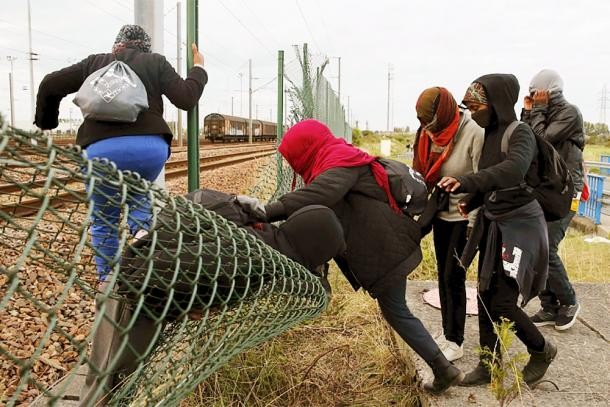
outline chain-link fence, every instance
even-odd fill
[[[312,56],[306,44],[302,47],[295,46],[296,62],[286,65],[286,77],[289,81],[288,96],[291,102],[291,107],[288,117],[291,124],[310,118],[314,118],[326,124],[335,136],[343,138],[351,144],[351,129],[347,121],[346,113],[339,97],[325,76],[325,71],[330,63],[326,56]]]
[[[229,358],[321,312],[327,304],[325,290],[314,275],[227,220],[183,198],[173,198],[133,173],[119,171],[107,160],[88,160],[78,148],[53,145],[43,134],[31,134],[4,127],[0,139],[0,404],[13,405],[32,402],[36,397],[43,404],[60,400],[74,384],[89,390],[87,402],[104,399],[110,405],[175,405]],[[261,195],[290,190],[293,175],[287,170],[277,172],[277,160],[261,173],[266,176],[253,192]],[[102,218],[105,232],[93,244],[88,231],[93,217]]]

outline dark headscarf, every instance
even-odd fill
[[[151,52],[151,38],[141,26],[137,25],[124,25],[120,30],[116,38],[111,53],[116,54],[124,49],[128,47],[137,49],[142,52],[149,53]]]

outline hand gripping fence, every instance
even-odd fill
[[[19,405],[36,401],[55,405],[75,383],[85,383],[87,397],[80,403],[142,406],[175,406],[207,377],[236,354],[258,344],[319,313],[326,307],[328,299],[316,276],[227,220],[181,197],[174,198],[134,173],[118,171],[113,164],[104,160],[88,160],[78,147],[55,146],[45,135],[4,127],[0,135],[0,405]],[[102,218],[106,232],[93,243],[89,231],[92,217]],[[276,190],[289,188],[291,176],[276,176]],[[107,278],[100,284],[100,274]],[[95,209],[92,199],[100,203]],[[99,270],[100,258],[105,266]]]

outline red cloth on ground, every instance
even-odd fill
[[[372,156],[359,149],[352,146],[342,139],[334,137],[329,128],[318,120],[309,119],[298,123],[288,130],[284,136],[278,150],[296,172],[302,177],[306,184],[310,183],[318,176],[331,168],[344,167],[355,167],[369,165],[377,183],[385,192],[390,205],[396,212],[401,212],[391,192],[387,174],[384,167]]]

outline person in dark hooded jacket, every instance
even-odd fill
[[[479,248],[479,313],[480,345],[491,352],[491,356],[483,354],[477,367],[467,375],[461,385],[471,386],[489,383],[491,379],[489,367],[499,356],[499,344],[493,325],[505,318],[514,323],[518,338],[526,345],[531,356],[523,371],[523,379],[530,386],[542,378],[557,352],[556,347],[543,336],[517,303],[520,293],[525,304],[543,288],[548,266],[548,246],[546,225],[542,208],[523,183],[533,187],[539,184],[538,167],[538,150],[535,137],[528,125],[520,124],[515,127],[509,140],[507,153],[502,153],[501,146],[503,136],[510,124],[516,121],[514,106],[518,99],[519,85],[514,75],[504,74],[493,74],[480,77],[471,84],[466,93],[463,102],[472,113],[472,117],[485,131],[485,139],[479,163],[479,173],[443,178],[438,185],[450,193],[471,193],[457,205],[464,216],[473,209],[482,205],[474,229],[464,251],[463,260],[467,268],[472,256],[464,260],[477,244]]]
[[[583,151],[585,143],[583,119],[579,109],[574,105],[567,102],[563,94],[563,81],[557,72],[545,68],[532,79],[529,89],[530,94],[525,97],[522,120],[530,125],[534,132],[549,142],[558,152],[568,167],[575,189],[575,200],[571,212],[563,218],[547,223],[549,238],[549,271],[545,288],[540,295],[542,308],[531,318],[536,326],[554,325],[556,330],[566,330],[573,326],[580,311],[580,306],[564,265],[558,253],[558,246],[565,236],[568,227],[576,212],[578,201],[584,185],[583,172]]]
[[[449,362],[422,323],[410,312],[405,300],[407,275],[415,269],[422,259],[420,245],[420,228],[414,220],[401,212],[390,190],[388,175],[376,158],[348,144],[342,139],[334,137],[329,128],[319,121],[311,119],[295,124],[284,136],[278,150],[297,174],[306,182],[304,187],[284,195],[264,207],[264,219],[271,222],[284,219],[304,207],[313,204],[326,206],[335,212],[343,227],[347,250],[342,254],[335,257],[335,261],[354,289],[364,288],[377,301],[384,317],[392,327],[434,371],[434,382],[424,384],[425,389],[437,395],[463,379],[463,373]]]

